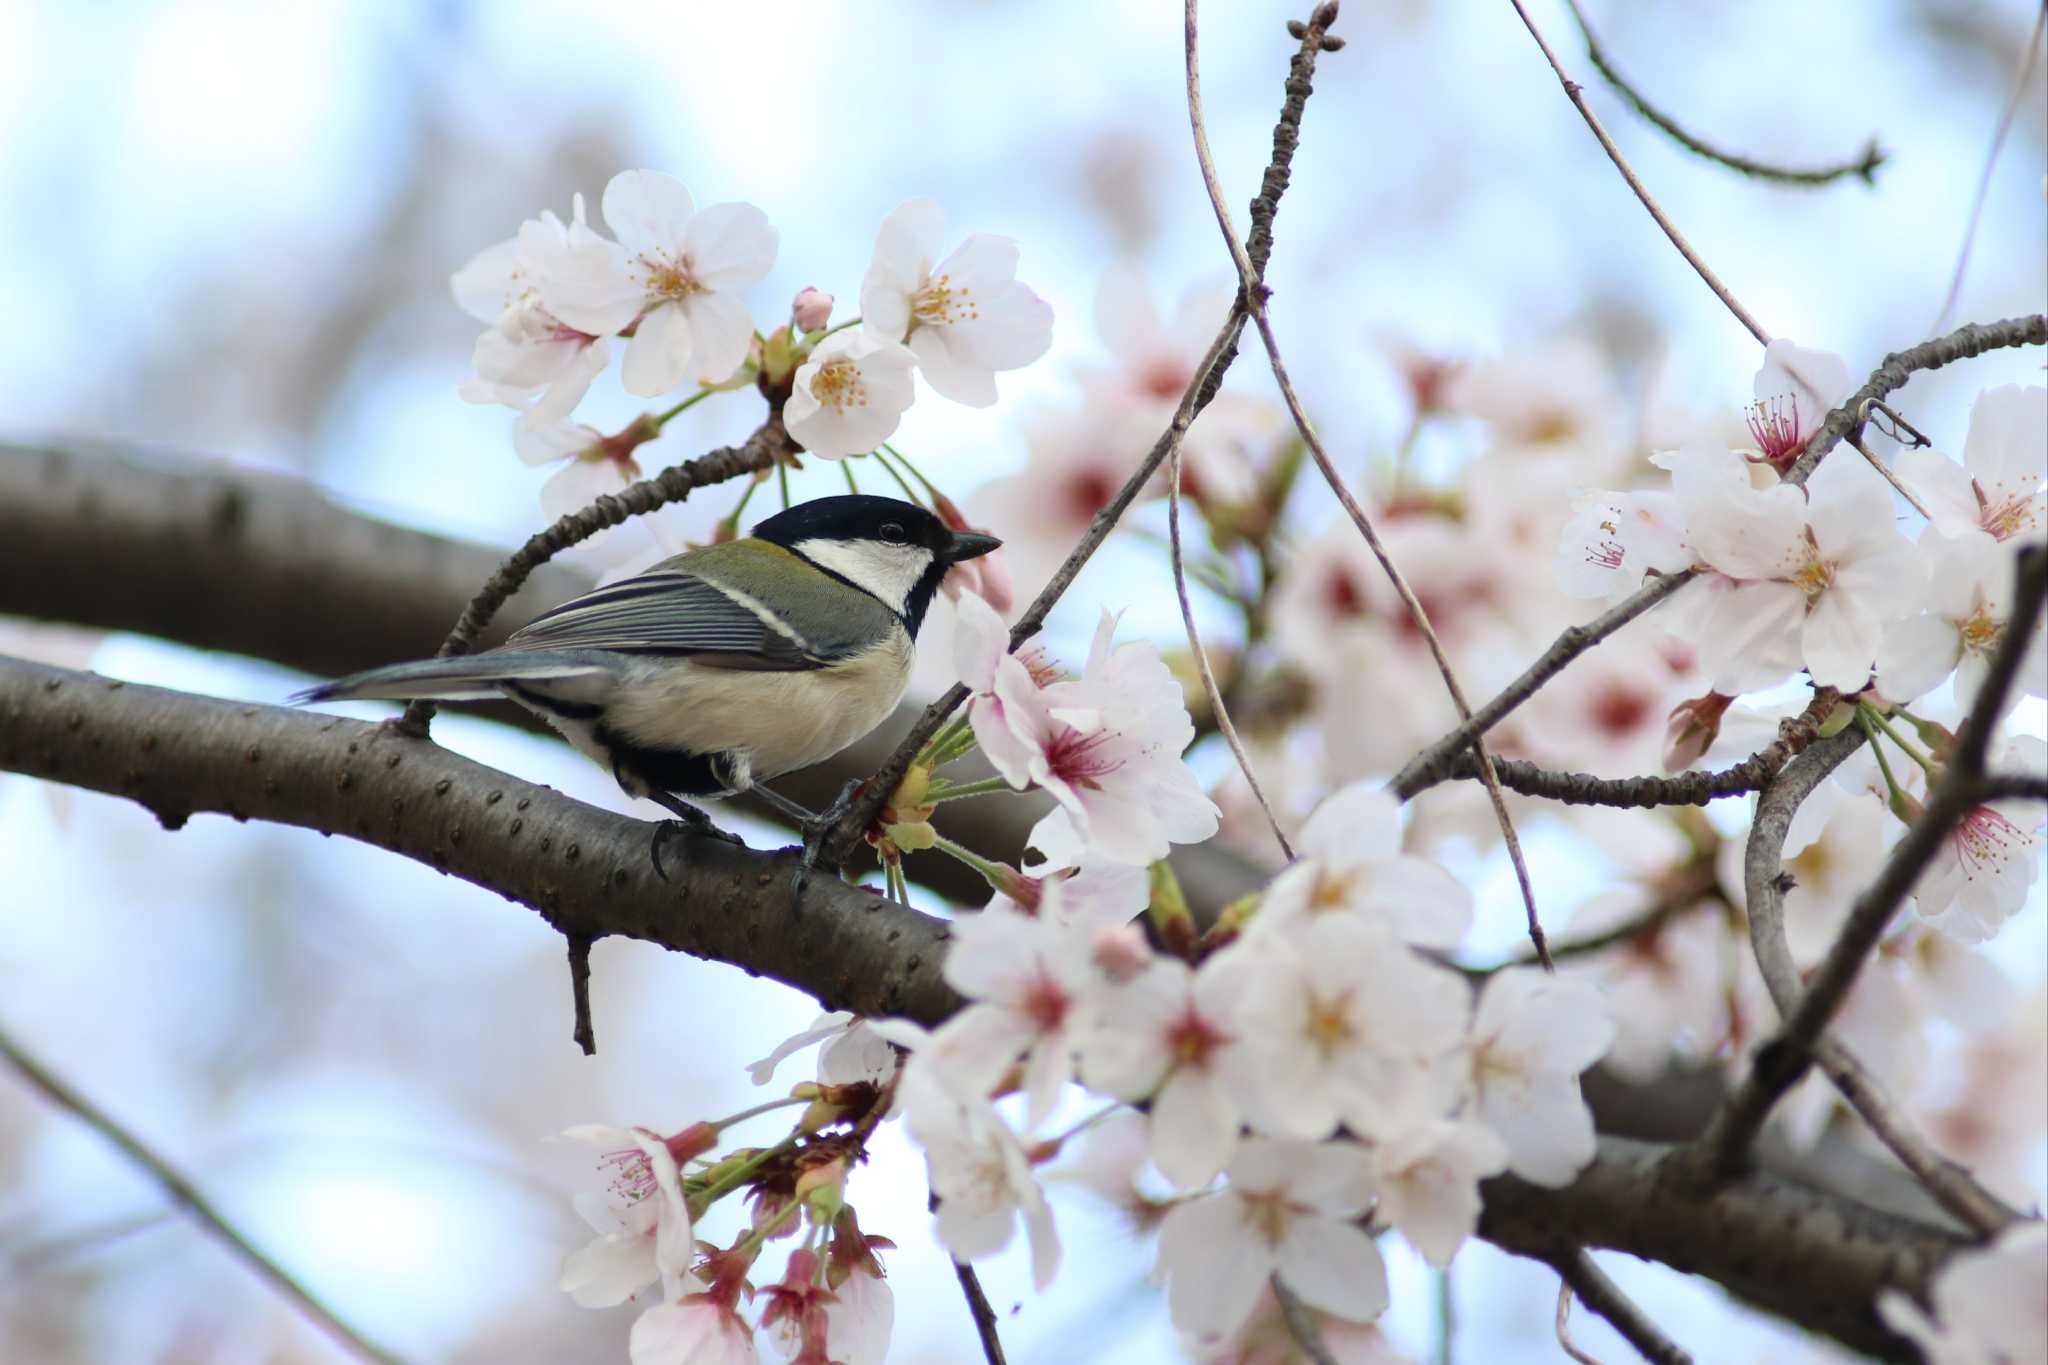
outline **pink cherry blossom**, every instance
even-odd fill
[[[1984,390],[1974,401],[1961,465],[1934,450],[1902,451],[1896,464],[1899,476],[1929,510],[1937,528],[1952,535],[1977,530],[2001,541],[2038,542],[2048,538],[2048,495],[2043,486],[2048,479],[2048,388],[2010,385]]]

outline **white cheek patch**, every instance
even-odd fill
[[[816,538],[799,542],[793,547],[798,554],[840,575],[874,595],[902,615],[910,593],[934,562],[931,550],[919,545],[890,545],[870,540],[840,540]]]

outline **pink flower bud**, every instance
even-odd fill
[[[834,304],[834,297],[814,287],[806,287],[797,294],[793,302],[792,315],[793,324],[799,331],[808,332],[824,328],[828,325]]]
[[[1717,738],[1723,715],[1734,697],[1711,691],[1701,697],[1680,702],[1669,714],[1663,760],[1666,771],[1675,773],[1686,770],[1696,763]]]
[[[1102,928],[1094,934],[1091,944],[1092,959],[1097,966],[1117,982],[1127,981],[1143,970],[1152,960],[1152,951],[1142,931],[1129,923]]]

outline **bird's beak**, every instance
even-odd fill
[[[969,531],[952,532],[951,541],[943,555],[944,563],[953,564],[981,557],[1001,547],[1003,542],[992,536]]]

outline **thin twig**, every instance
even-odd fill
[[[1235,302],[1210,349],[1210,359],[1196,369],[1173,420],[1117,494],[1097,514],[1073,551],[1011,629],[1012,650],[1039,630],[1047,616],[1147,483],[1156,475],[1192,421],[1212,400],[1235,354],[1247,313],[1244,298]],[[1338,39],[1317,35],[1312,39],[1305,28],[1298,35],[1302,45],[1291,63],[1283,106],[1273,134],[1272,153],[1259,193],[1249,208],[1253,222],[1252,261],[1261,277],[1271,250],[1271,226],[1288,181],[1302,112],[1311,93],[1315,56]],[[967,698],[967,688],[957,683],[928,707],[895,750],[867,782],[823,844],[821,862],[841,866],[854,851],[921,747]]]
[[[1570,1312],[1574,1297],[1569,1279],[1561,1275],[1559,1284],[1554,1321],[1555,1338],[1561,1350],[1573,1361],[1581,1365],[1603,1365],[1598,1359],[1579,1348],[1570,1336],[1569,1327]]]
[[[558,554],[625,520],[686,499],[692,491],[774,466],[798,449],[783,427],[778,409],[774,411],[741,445],[719,448],[632,485],[615,495],[602,495],[590,506],[562,518],[528,540],[490,578],[462,614],[439,651],[440,656],[465,655],[505,602],[511,598],[532,572]],[[393,725],[402,733],[423,739],[436,709],[432,701],[414,700]]]
[[[1584,1249],[1578,1249],[1558,1257],[1553,1263],[1571,1292],[1593,1311],[1602,1317],[1652,1365],[1691,1365],[1692,1357],[1674,1342],[1613,1282]],[[1559,1314],[1559,1341],[1564,1341],[1563,1331],[1566,1309],[1561,1303]]]
[[[1425,610],[1332,462],[1290,379],[1266,310],[1266,292],[1247,250],[1232,225],[1206,135],[1199,96],[1198,65],[1198,0],[1186,0],[1184,11],[1189,112],[1197,157],[1216,220],[1239,273],[1241,299],[1260,335],[1276,381],[1296,427],[1326,483],[1368,545],[1425,640],[1461,720],[1471,720],[1471,709]],[[1476,734],[1471,744],[1518,880],[1525,906],[1529,936],[1547,971],[1552,968],[1529,873],[1498,779],[1483,743]],[[1319,38],[1322,26],[1335,20],[1336,6],[1326,5],[1317,8],[1305,32]]]
[[[954,1261],[957,1277],[976,1327],[986,1365],[1005,1365],[1006,1358],[999,1338],[997,1318],[983,1290],[976,1273],[970,1263]]]
[[[1801,187],[1819,187],[1853,174],[1873,186],[1875,170],[1888,159],[1873,136],[1856,159],[1812,169],[1781,167],[1718,149],[1681,127],[1676,121],[1653,106],[1615,69],[1575,0],[1565,2],[1585,41],[1590,61],[1612,87],[1638,114],[1690,151],[1744,175]]]
[[[1581,654],[1655,606],[1697,576],[1698,570],[1657,577],[1589,623],[1567,628],[1533,664],[1465,722],[1417,753],[1389,785],[1402,801],[1440,780],[1455,756],[1468,747],[1473,737],[1491,729]],[[1788,483],[1803,484],[1817,465],[1849,432],[1860,426],[1870,407],[1904,385],[1914,372],[1938,368],[1997,349],[2048,343],[2048,315],[2034,313],[1987,324],[1967,324],[1946,335],[1888,355],[1860,389],[1827,415],[1786,477]]]
[[[1579,85],[1570,78],[1520,0],[1509,0],[1545,57],[1565,92],[1630,188],[1668,238],[1708,286],[1759,343],[1767,346],[1772,338],[1737,301],[1732,294],[1698,255],[1650,195],[1590,108]]]
[[[1553,958],[1559,960],[1591,955],[1654,933],[1674,918],[1698,908],[1717,894],[1718,875],[1711,861],[1704,861],[1682,871],[1675,885],[1657,895],[1643,910],[1605,931],[1563,943],[1551,949]],[[1526,966],[1536,962],[1532,952],[1526,952],[1502,966]]]
[[[1718,771],[1608,779],[1586,774],[1547,770],[1523,760],[1495,759],[1503,785],[1520,794],[1554,800],[1564,804],[1632,808],[1704,805],[1714,800],[1759,790],[1791,759],[1811,744],[1840,697],[1834,689],[1822,689],[1801,715],[1782,722],[1777,740],[1734,766]],[[1478,775],[1468,750],[1455,755],[1451,767],[1441,774],[1442,779],[1470,779]]]
[[[589,935],[571,934],[566,936],[567,951],[572,988],[573,1018],[572,1037],[586,1057],[595,1054],[594,1026],[592,1020],[589,985],[590,977],[590,954],[593,941]]]
[[[312,1292],[262,1251],[222,1215],[189,1180],[98,1107],[22,1048],[8,1032],[0,1029],[0,1056],[52,1104],[66,1111],[99,1134],[131,1164],[150,1178],[176,1206],[187,1211],[232,1254],[242,1261],[305,1318],[351,1355],[383,1365],[396,1365],[400,1358],[374,1343],[324,1305]]]
[[[1909,505],[1925,519],[1932,523],[1934,517],[1910,489],[1897,477],[1893,470],[1865,445],[1859,434],[1852,433],[1844,439],[1864,457],[1867,462]]]
[[[1170,453],[1168,479],[1169,503],[1168,516],[1170,565],[1178,602],[1197,671],[1217,727],[1223,735],[1285,858],[1292,863],[1296,855],[1254,770],[1245,747],[1230,716],[1196,625],[1185,573],[1180,518],[1182,466],[1182,444],[1176,440]]]
[[[1337,1360],[1324,1339],[1316,1321],[1306,1304],[1280,1278],[1277,1273],[1270,1277],[1269,1284],[1280,1310],[1283,1324],[1290,1338],[1301,1353],[1316,1365],[1338,1365]]]
[[[2044,0],[2027,43],[2025,56],[2011,96],[1997,124],[1975,192],[1956,266],[1940,311],[1928,330],[1931,336],[1943,329],[1957,304],[1986,202],[1995,167],[2018,111],[2024,100],[2031,76],[2043,42],[2044,28],[2048,28],[2048,0]]]

